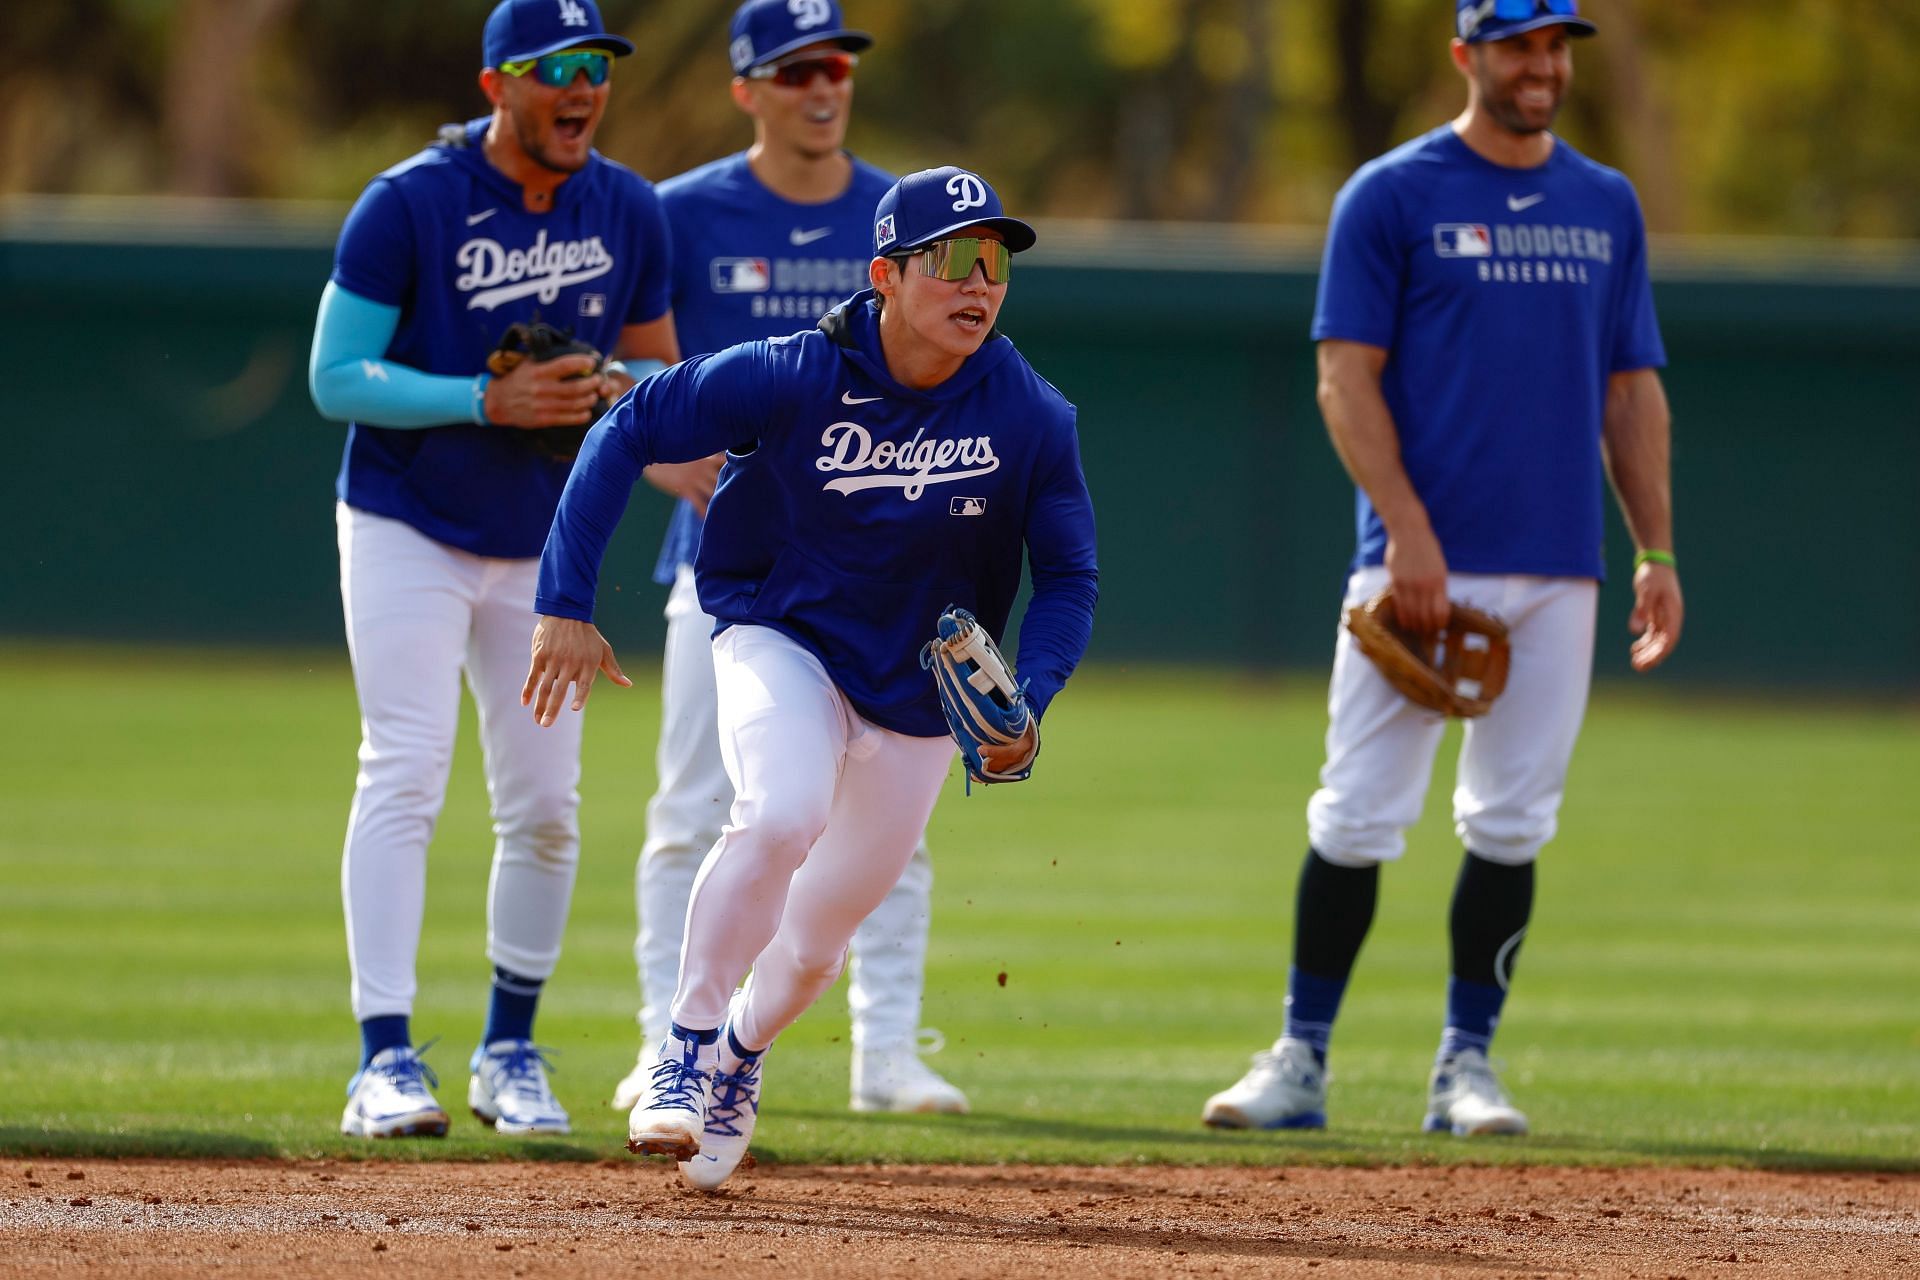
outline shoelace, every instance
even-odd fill
[[[757,1101],[754,1094],[760,1062],[745,1063],[738,1073],[726,1073],[716,1068],[713,1074],[714,1096],[708,1112],[706,1131],[719,1136],[741,1136],[739,1125],[743,1106],[750,1108],[757,1114]]]
[[[558,1070],[548,1056],[557,1051],[527,1042],[516,1042],[512,1048],[496,1056],[505,1089],[520,1097],[536,1101],[543,1101],[551,1094],[544,1072]]]
[[[707,1078],[707,1073],[695,1067],[687,1066],[682,1062],[667,1058],[658,1061],[651,1072],[653,1086],[657,1094],[654,1108],[669,1106],[698,1114],[701,1108],[695,1095],[700,1091]]]
[[[426,1064],[421,1056],[436,1043],[439,1037],[434,1037],[416,1049],[396,1056],[380,1068],[380,1074],[385,1075],[396,1089],[401,1089],[411,1083],[416,1084],[424,1077],[428,1087],[437,1088],[441,1084],[437,1074]]]

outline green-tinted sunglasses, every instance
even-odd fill
[[[902,259],[918,256],[922,258],[924,274],[949,282],[965,281],[972,273],[977,264],[983,264],[987,281],[996,285],[1006,283],[1010,277],[1011,253],[1005,242],[983,237],[961,237],[937,241],[920,249],[896,256]]]
[[[577,74],[585,72],[590,85],[599,86],[606,82],[610,73],[611,56],[603,51],[591,50],[571,50],[547,55],[533,60],[503,63],[498,69],[505,74],[516,77],[524,76],[531,70],[539,82],[550,87],[563,88],[571,84]]]

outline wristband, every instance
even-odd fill
[[[1673,553],[1667,550],[1653,549],[1643,549],[1634,556],[1633,566],[1635,571],[1647,563],[1655,563],[1677,569],[1677,562]]]
[[[471,416],[474,423],[480,425],[491,425],[486,417],[484,405],[486,391],[491,379],[491,373],[481,372],[474,380],[472,390],[472,407]]]

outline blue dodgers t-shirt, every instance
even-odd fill
[[[1644,222],[1630,181],[1558,140],[1547,163],[1531,170],[1501,167],[1474,153],[1447,124],[1361,167],[1335,200],[1311,336],[1365,343],[1389,350],[1382,387],[1397,428],[1403,463],[1453,571],[1603,578],[1602,414],[1610,375],[1666,364],[1648,281]],[[1358,566],[1383,562],[1385,529],[1363,490],[1357,494]]]
[[[486,117],[464,126],[464,145],[439,142],[374,178],[351,210],[341,233],[331,280],[353,294],[402,309],[387,358],[431,374],[476,376],[510,323],[541,318],[608,353],[616,350],[623,326],[653,321],[668,311],[670,253],[659,200],[648,181],[596,153],[556,190],[549,213],[525,211],[521,187],[487,162],[482,147]],[[356,424],[350,424],[336,492],[350,506],[403,521],[441,543],[485,557],[530,558],[540,554],[570,464],[540,455],[518,429],[462,423],[409,431]]]
[[[710,353],[744,342],[788,334],[811,327],[822,315],[868,284],[874,210],[895,179],[853,156],[853,178],[843,195],[822,204],[797,204],[779,197],[757,180],[742,151],[661,182],[658,188],[673,242],[672,304],[681,350],[687,356]],[[676,503],[654,574],[656,582],[671,584],[678,566],[692,563],[699,545],[701,522],[691,503]]]

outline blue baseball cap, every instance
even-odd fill
[[[1000,199],[987,182],[969,170],[948,166],[915,172],[900,179],[881,198],[875,210],[875,256],[886,256],[910,252],[968,227],[986,226],[1000,231],[1011,253],[1032,248],[1038,236],[1027,223],[1005,215]]]
[[[846,28],[837,0],[748,0],[735,11],[730,28],[729,58],[735,75],[744,75],[749,69],[771,62],[797,49],[820,42],[831,42],[850,52],[862,51],[874,43],[870,33]]]
[[[1578,14],[1578,0],[1456,0],[1456,28],[1459,39],[1467,43],[1481,43],[1502,40],[1555,24],[1568,26],[1570,35],[1583,37],[1598,34],[1596,25]]]
[[[565,49],[580,48],[602,49],[618,57],[633,53],[635,45],[624,37],[607,33],[595,0],[500,0],[485,24],[483,40],[483,66],[498,68],[506,63],[530,60]]]

